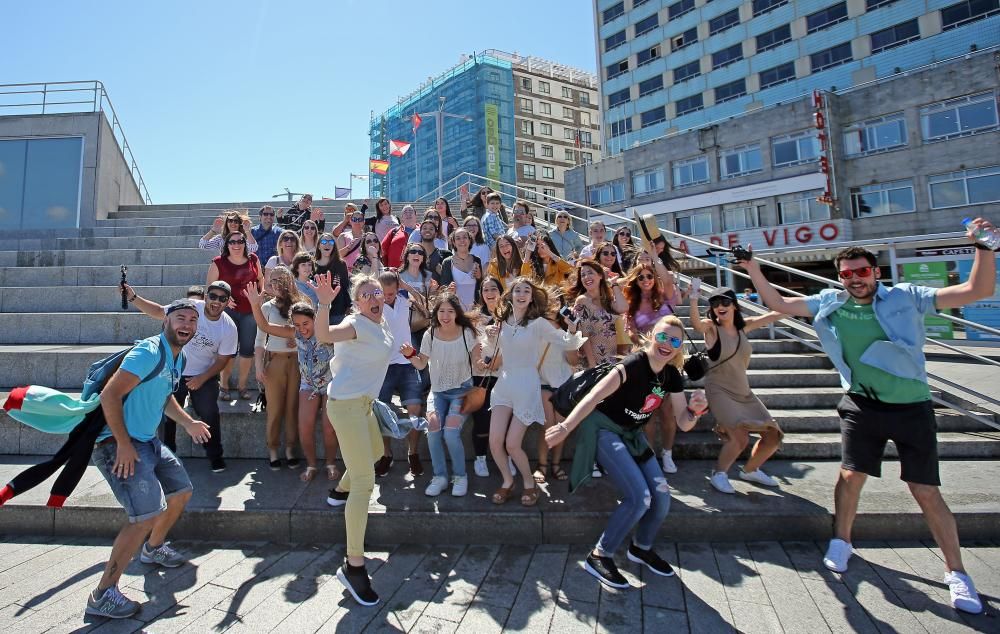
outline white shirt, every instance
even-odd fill
[[[263,330],[258,328],[256,333],[254,348],[263,348],[268,352],[274,352],[287,353],[296,351],[296,345],[294,339],[289,339],[268,334]],[[261,306],[261,310],[267,322],[271,324],[284,326],[291,325],[290,315],[288,319],[283,318],[274,300],[270,300]]]
[[[536,228],[529,224],[519,227],[512,227],[507,233],[507,235],[513,238],[526,238],[536,232]]]
[[[237,353],[238,343],[237,329],[235,323],[225,312],[218,319],[213,321],[206,317],[204,311],[205,302],[200,300],[193,300],[199,316],[196,333],[192,338],[183,348],[186,358],[184,376],[194,376],[204,373],[216,362],[217,355],[228,356],[233,356]]]
[[[593,241],[583,247],[580,251],[579,255],[579,259],[589,258],[597,260],[597,255],[593,252],[597,249]],[[621,263],[621,252],[616,246],[615,248],[617,259],[620,265]],[[612,244],[610,243],[601,243],[601,247],[605,244]]]
[[[445,341],[432,336],[434,329],[429,328],[424,334],[419,353],[429,356],[429,369],[432,391],[440,392],[461,387],[464,382],[472,378],[471,351],[478,342],[476,330],[463,328],[463,336],[451,341]]]
[[[383,306],[383,315],[395,342],[393,352],[389,361],[390,365],[395,364],[411,364],[399,351],[399,347],[406,343],[411,341],[411,333],[409,324],[410,300],[397,292],[396,299],[391,307],[386,301]]]
[[[480,259],[484,272],[492,257],[491,251],[488,245],[484,243],[482,244],[474,243],[470,251],[472,255],[476,256]]]
[[[353,314],[346,317],[343,323],[352,326],[356,333],[356,339],[336,343],[334,356],[330,363],[332,378],[327,389],[328,397],[337,400],[344,400],[365,397],[376,398],[384,382],[392,352],[396,347],[392,334],[384,319],[377,323],[366,317]]]
[[[435,238],[434,242],[435,248],[443,250],[448,250],[449,248],[447,241],[440,238]],[[421,238],[419,229],[413,231],[408,238],[408,243],[417,243],[421,242]]]

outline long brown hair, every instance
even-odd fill
[[[244,238],[244,257],[249,259],[251,255],[246,242],[247,241],[247,237],[242,228],[239,230],[231,232],[224,237],[221,253],[222,256],[228,259],[230,255],[230,252],[228,242],[229,238],[233,235],[238,234]]]
[[[512,274],[515,275],[520,275],[521,267],[523,262],[516,242],[510,236],[502,235],[497,238],[494,250],[494,256],[497,263],[497,267],[501,278],[505,278]],[[507,262],[500,253],[499,244],[501,240],[507,241],[510,245],[512,250],[509,267]]]
[[[642,298],[642,293],[639,283],[638,277],[644,271],[649,271],[653,276],[653,286],[651,290],[650,302],[654,311],[659,311],[663,302],[663,291],[654,267],[649,264],[636,264],[631,270],[625,279],[623,293],[628,303],[628,314],[633,316],[638,312]]]
[[[508,289],[503,293],[497,317],[502,321],[506,321],[513,313],[513,306],[512,295],[514,288],[520,284],[526,284],[530,286],[532,291],[532,300],[524,316],[518,325],[523,327],[535,319],[542,318],[550,318],[554,310],[555,302],[547,289],[527,276],[519,276],[513,281]]]
[[[272,269],[270,280],[271,289],[274,296],[273,302],[278,309],[281,316],[286,319],[290,318],[289,311],[292,305],[298,302],[308,301],[306,297],[301,294],[295,283],[295,279],[290,269],[283,265],[279,265]]]
[[[321,246],[319,242],[324,239],[328,239],[333,241],[333,246],[330,252],[329,258],[329,262],[326,266],[332,270],[338,268],[341,260],[336,242],[336,238],[330,232],[324,232],[318,237],[314,259],[317,267],[320,266],[320,261],[322,258]]]
[[[462,328],[464,337],[464,329],[470,329],[475,330],[475,323],[465,311],[459,298],[454,293],[448,292],[443,292],[436,295],[432,303],[430,315],[431,330],[441,327],[437,314],[442,305],[449,304],[454,310],[456,314],[455,322]]]
[[[595,260],[587,258],[578,261],[575,267],[575,282],[568,290],[568,299],[571,304],[578,296],[586,294],[586,289],[582,283],[581,272],[584,267],[591,269],[599,275],[599,282],[600,303],[602,308],[609,313],[614,314],[612,291],[608,282],[606,274],[603,267]]]

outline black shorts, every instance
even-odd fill
[[[940,486],[937,445],[937,426],[933,405],[930,400],[911,404],[893,404],[880,402],[855,394],[846,394],[838,404],[837,411],[841,419],[842,441],[842,468],[881,478],[881,465],[887,440],[892,440],[896,447],[901,465],[901,480],[911,483]]]

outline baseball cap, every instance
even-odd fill
[[[726,297],[730,299],[735,302],[737,301],[737,296],[734,290],[730,288],[726,287],[719,287],[709,296],[708,300],[711,301],[712,299]]]
[[[168,316],[174,312],[186,309],[191,310],[197,313],[197,309],[196,305],[192,300],[186,299],[179,299],[170,303],[165,310],[165,315]]]
[[[226,294],[231,296],[232,294],[231,286],[223,280],[218,280],[209,285],[208,290],[214,289],[223,290]]]

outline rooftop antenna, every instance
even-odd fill
[[[283,193],[272,195],[272,199],[273,198],[287,197],[287,201],[291,202],[295,196],[301,196],[305,194],[299,193],[291,192],[286,186]]]

